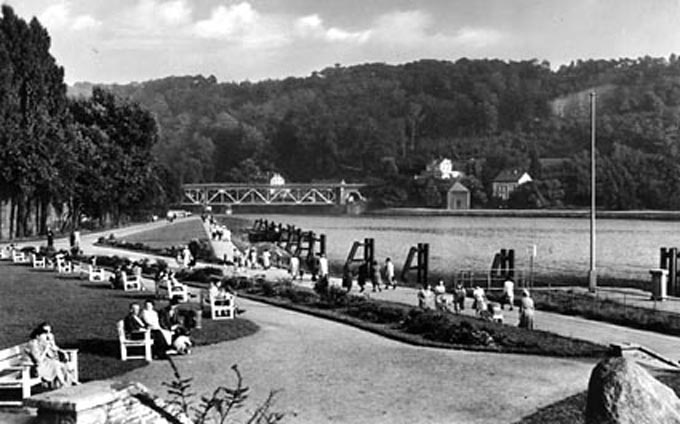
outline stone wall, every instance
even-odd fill
[[[87,383],[37,395],[26,400],[24,405],[37,409],[37,417],[34,422],[40,424],[190,424],[190,419],[178,412],[177,408],[150,394],[146,388],[138,383],[125,383],[109,380],[101,380]]]

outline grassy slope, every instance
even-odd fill
[[[181,220],[173,223],[171,227],[163,227],[151,230],[145,231],[122,237],[122,239],[128,242],[133,243],[139,242],[153,248],[164,248],[174,246],[182,246],[187,244],[192,240],[208,240],[207,236],[200,220],[192,219],[190,220]]]
[[[61,278],[53,271],[40,271],[3,262],[0,266],[0,273],[3,277],[0,281],[0,320],[4,323],[0,338],[0,349],[27,341],[30,331],[42,321],[48,321],[52,324],[58,343],[63,347],[79,348],[79,369],[82,381],[106,378],[118,375],[145,364],[143,361],[120,362],[115,323],[126,315],[130,301],[139,302],[152,295],[148,293],[129,293],[111,290],[104,285],[71,278]],[[203,319],[203,329],[194,331],[192,335],[197,344],[206,344],[233,339],[257,332],[257,326],[250,321],[239,319],[232,321],[213,321]],[[157,309],[165,306],[165,302],[157,302]]]

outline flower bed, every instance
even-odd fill
[[[345,294],[342,290],[332,287],[321,293],[317,293],[312,290],[295,286],[287,282],[253,282],[245,283],[241,281],[239,286],[244,296],[269,303],[345,323],[395,339],[418,345],[511,353],[522,353],[569,357],[598,357],[606,354],[607,348],[593,343],[564,337],[542,331],[532,331],[458,315],[433,311],[424,311],[404,304],[374,300],[361,296]]]

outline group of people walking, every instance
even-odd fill
[[[446,312],[454,312],[458,314],[465,309],[465,301],[467,297],[467,291],[460,282],[450,293],[441,279],[434,290],[429,284],[424,284],[417,294],[419,308],[435,310]],[[489,302],[484,289],[479,286],[472,289],[472,308],[478,317],[503,322],[502,312],[507,303],[510,311],[514,310],[515,302],[515,289],[513,279],[507,278],[503,285],[503,291],[500,302]],[[534,316],[535,306],[528,289],[522,289],[522,294],[519,303],[519,328],[534,329]]]

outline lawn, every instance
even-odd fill
[[[208,241],[208,237],[203,227],[202,222],[198,219],[189,219],[175,222],[170,227],[166,226],[129,235],[121,238],[129,243],[142,243],[152,248],[168,248],[172,246],[182,246],[186,245],[192,240],[203,240]]]
[[[147,298],[152,297],[152,293],[135,293],[112,290],[105,285],[75,278],[65,278],[52,271],[34,270],[30,267],[1,262],[0,267],[0,320],[4,323],[0,338],[0,348],[6,348],[27,341],[31,330],[42,321],[49,321],[52,325],[59,346],[79,349],[79,370],[82,382],[112,377],[144,365],[145,361],[137,360],[124,362],[120,360],[116,324],[127,313],[130,302],[141,302]],[[192,336],[197,345],[202,345],[225,341],[253,334],[259,328],[248,320],[214,321],[204,318],[202,329],[193,331]],[[158,310],[168,303],[160,301],[155,303]]]

